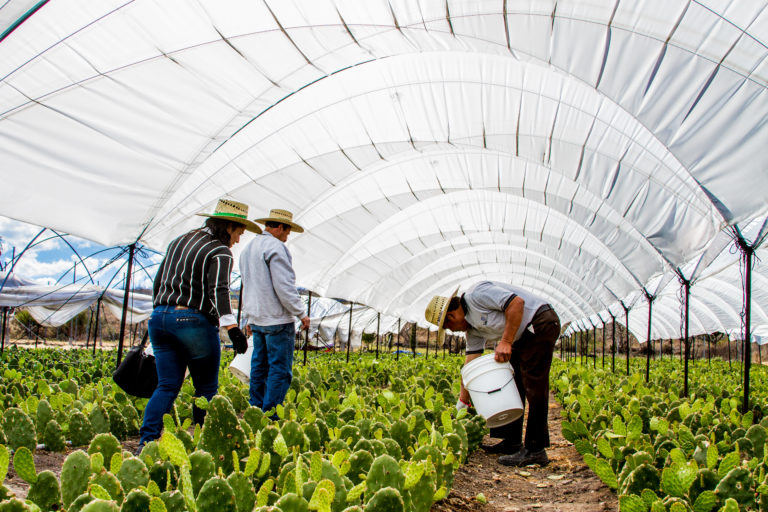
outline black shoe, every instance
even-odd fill
[[[134,450],[133,454],[135,457],[139,457],[145,445],[143,444],[139,444],[137,448]]]
[[[508,466],[524,466],[536,464],[540,466],[546,466],[549,462],[549,461],[545,448],[537,451],[530,451],[525,448],[523,448],[513,455],[503,455],[497,460],[500,464]]]
[[[522,443],[512,443],[506,440],[502,440],[502,441],[494,444],[484,443],[480,445],[481,449],[488,453],[509,455],[517,453],[522,447]]]

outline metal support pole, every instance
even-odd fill
[[[348,334],[346,356],[346,362],[349,363],[350,354],[350,350],[352,338],[352,319],[353,307],[354,303],[350,301],[349,317]]]
[[[629,327],[628,323],[629,321],[629,312],[630,308],[628,308],[624,305],[623,301],[620,302],[625,312],[625,323],[626,333],[625,337],[626,341],[626,374],[629,375],[630,373],[630,350]]]
[[[690,291],[691,281],[680,277],[683,286],[684,300],[684,344],[685,348],[684,361],[684,381],[683,396],[688,398],[689,394],[688,387],[689,365],[690,348],[689,337],[689,307]]]
[[[3,308],[2,321],[2,331],[0,334],[0,353],[4,352],[5,339],[6,335],[6,331],[8,312],[8,308],[7,306]]]
[[[648,320],[647,337],[646,344],[647,342],[646,373],[646,383],[650,382],[649,381],[649,373],[650,361],[651,355],[653,351],[653,347],[651,338],[652,318],[652,304],[655,297],[651,296],[645,289],[644,291],[645,295],[648,302]]]
[[[398,322],[398,332],[397,341],[396,356],[396,360],[399,360],[399,355],[400,351],[399,349],[400,345],[401,329],[401,320],[399,317]]]
[[[605,363],[605,353],[606,331],[606,324],[601,317],[602,326],[603,324],[602,333],[602,368],[604,371]]]
[[[380,313],[381,312],[377,313],[377,320],[376,341],[376,359],[378,359],[379,355],[379,349],[380,329]]]
[[[97,301],[96,313],[95,318],[95,325],[93,343],[93,355],[97,354],[96,353],[96,343],[99,333],[99,324],[100,308],[102,297],[100,297]]]
[[[611,362],[612,369],[612,373],[615,373],[615,366],[616,344],[616,320],[615,316],[611,313],[612,325],[612,364]]]
[[[121,362],[124,343],[125,327],[126,322],[131,280],[134,255],[136,246],[135,242],[129,246],[129,252],[127,272],[125,282],[124,300],[123,305],[118,346],[116,366],[119,366]]]
[[[752,267],[754,252],[754,248],[746,244],[742,238],[740,240],[745,261],[745,281],[744,285],[745,289],[745,303],[744,307],[745,311],[744,322],[744,393],[742,411],[744,415],[749,409],[750,374],[751,362],[751,301],[752,279]]]
[[[425,358],[428,358],[429,352],[429,344],[430,330],[428,326],[426,329],[427,333],[426,344],[426,353]]]
[[[593,368],[597,369],[596,368],[596,326],[593,324]]]
[[[305,332],[305,341],[303,349],[303,363],[306,367],[307,361],[307,354],[310,334],[309,333],[310,329],[308,327]],[[312,292],[311,289],[308,294],[307,316],[311,319],[310,313],[311,313]],[[242,296],[242,281],[241,283],[241,298]]]

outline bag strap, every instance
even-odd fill
[[[140,347],[143,349],[146,345],[148,338],[148,329],[147,329],[144,334],[142,340],[140,344]]]

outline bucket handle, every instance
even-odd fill
[[[514,380],[514,376],[513,375],[506,383],[500,387],[496,389],[490,391],[486,391],[474,390],[469,388],[465,386],[465,388],[468,391],[479,393],[493,394],[498,392],[505,388],[508,384]]]

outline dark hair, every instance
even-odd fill
[[[453,311],[459,308],[461,304],[461,298],[457,296],[453,296],[449,302],[447,310],[448,312]]]
[[[281,226],[283,226],[288,229],[289,229],[293,227],[288,224],[282,223],[275,221],[267,221],[264,225],[268,228],[277,228]]]
[[[214,238],[218,240],[229,248],[230,242],[230,233],[228,232],[228,228],[242,227],[242,224],[229,220],[218,218],[208,217],[205,222],[204,227],[210,230]]]

